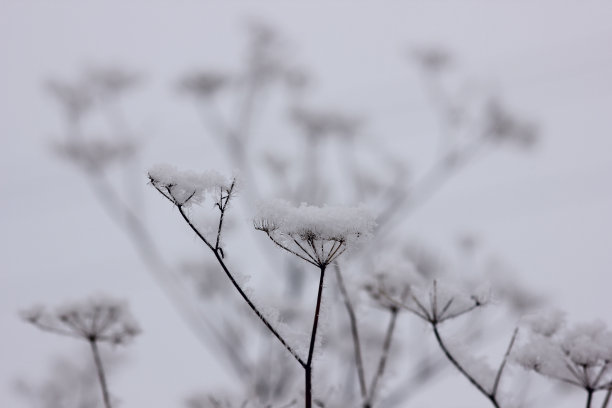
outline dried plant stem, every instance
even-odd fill
[[[210,344],[212,337],[219,348],[226,351],[225,355],[236,374],[245,378],[249,376],[250,369],[240,354],[236,349],[232,349],[226,339],[203,314],[196,311],[196,305],[189,301],[185,294],[186,289],[174,272],[159,255],[159,252],[147,229],[141,219],[124,203],[102,175],[98,173],[87,173],[91,180],[91,185],[102,206],[107,213],[127,234],[141,259],[153,276],[164,294],[174,305],[180,317],[200,342],[205,345]]]
[[[503,358],[496,375],[492,391],[491,393],[493,397],[496,397],[502,375],[508,359],[517,337],[518,333],[518,326],[514,331],[509,344]]]
[[[322,295],[325,271],[327,266],[324,264],[320,266],[320,277],[315,311],[312,330],[307,361],[304,367],[305,371],[305,408],[312,408],[312,365],[318,325]]]
[[[433,331],[437,341],[440,347],[447,358],[459,371],[462,375],[468,379],[481,393],[487,397],[495,408],[500,408],[499,404],[494,394],[490,393],[469,373],[466,370],[457,360],[451,353],[443,341],[439,332],[437,323],[432,322]]]
[[[259,318],[270,331],[292,355],[302,367],[306,369],[307,364],[286,341],[263,315],[246,294],[235,279],[225,264],[220,253],[219,249],[210,244],[206,238],[201,233],[193,224],[185,212],[182,206],[177,205],[179,212],[187,224],[214,254],[218,262],[228,277],[235,288],[251,309]]]
[[[340,268],[336,261],[334,264],[338,286],[346,308],[350,323],[355,359],[355,363],[359,381],[361,395],[363,400],[367,401],[367,389],[362,356],[356,315],[354,309],[343,280]]]
[[[607,408],[609,402],[612,395],[612,388],[609,388],[606,393],[605,397],[602,403],[601,408]]]
[[[594,391],[595,390],[589,389],[587,389],[587,395],[586,408],[591,408],[592,403],[592,399]]]
[[[384,373],[391,345],[392,338],[395,328],[399,309],[393,306],[390,310],[390,319],[385,336],[379,361],[376,372],[372,380],[370,387],[369,395],[364,407],[368,408],[372,406],[377,388],[380,380]]]
[[[90,339],[89,341],[92,351],[99,381],[102,393],[105,408],[112,408],[104,371],[102,363],[97,345],[97,341],[94,339]]]

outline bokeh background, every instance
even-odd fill
[[[167,162],[199,170],[214,168],[227,172],[236,167],[223,154],[223,146],[204,125],[192,102],[175,90],[180,77],[194,70],[211,67],[230,74],[244,67],[250,27],[265,21],[282,37],[287,60],[307,68],[310,81],[306,97],[310,104],[344,111],[360,116],[364,146],[382,147],[417,177],[434,158],[440,123],[422,71],[414,64],[413,50],[432,47],[452,54],[452,73],[471,89],[498,96],[518,114],[537,124],[537,142],[531,149],[495,148],[463,167],[396,229],[442,250],[453,248],[458,240],[473,236],[482,252],[504,259],[506,279],[522,282],[549,304],[567,311],[572,320],[604,319],[611,326],[612,212],[612,6],[604,2],[573,2],[557,1],[492,3],[483,1],[441,2],[223,2],[219,1],[43,2],[3,1],[0,5],[0,101],[1,169],[0,366],[0,407],[35,407],[18,395],[24,381],[37,383],[60,371],[51,361],[59,355],[78,360],[82,352],[75,343],[34,331],[17,317],[18,310],[33,304],[55,304],[101,291],[128,299],[145,332],[121,354],[121,368],[112,378],[113,393],[121,398],[123,407],[178,407],[193,392],[227,387],[234,380],[211,353],[196,340],[146,269],[126,234],[108,217],[84,175],[57,154],[57,143],[64,139],[65,121],[46,85],[50,79],[72,82],[91,67],[119,67],[138,74],[138,86],[119,101],[122,115],[139,146],[139,154],[112,175],[112,183],[151,228],[164,258],[173,264],[202,251],[173,211],[146,184],[146,169],[155,163]],[[288,97],[271,94],[254,101],[258,111],[254,134],[276,148],[273,153],[291,162],[301,147],[280,143],[291,138],[287,112],[280,109]],[[407,406],[487,407],[487,403],[450,368],[443,378],[423,388]],[[258,236],[254,233],[248,239],[228,238],[237,265],[248,265]],[[576,406],[583,396],[564,393],[559,406]],[[234,224],[251,224],[246,209],[234,218]],[[102,134],[106,128],[102,118],[91,127]],[[251,170],[242,170],[244,183],[248,185]],[[507,321],[508,334],[517,321]]]

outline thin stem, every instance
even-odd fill
[[[336,261],[334,265],[338,284],[348,315],[351,328],[351,332],[355,357],[355,361],[359,382],[361,394],[364,401],[367,399],[367,389],[363,364],[360,341],[359,337],[357,319],[354,309],[343,280],[340,268]]]
[[[227,191],[227,196],[225,197],[225,201],[223,204],[223,189],[221,192],[221,196],[219,204],[220,214],[217,235],[216,239],[215,248],[217,251],[219,248],[222,230],[225,212],[235,186],[236,180],[234,179],[231,184],[229,189]]]
[[[93,355],[98,377],[102,393],[105,408],[112,408],[104,371],[102,363],[97,346],[97,342],[95,338],[89,340]]]
[[[502,374],[510,354],[515,342],[516,338],[518,334],[518,326],[514,331],[509,344],[502,361],[496,375],[493,387],[491,394],[495,397],[498,389]]]
[[[587,395],[586,408],[591,408],[593,393],[594,391],[591,389],[589,388],[585,391],[587,391]]]
[[[609,388],[602,403],[601,408],[607,408],[607,407],[612,395],[612,388]]]
[[[202,344],[210,344],[211,338],[210,333],[218,348],[225,350],[231,350],[227,341],[208,319],[206,315],[197,310],[197,305],[185,294],[187,289],[175,273],[160,256],[157,248],[142,220],[127,205],[122,202],[115,191],[104,178],[101,174],[89,173],[95,192],[107,213],[128,235],[142,261],[146,265],[164,293],[177,309],[179,315]],[[233,349],[232,353],[225,353],[235,373],[244,378],[249,378],[249,369],[239,351]],[[161,189],[152,179],[150,184],[168,200],[174,204],[174,199]]]
[[[484,395],[489,399],[494,407],[500,408],[495,396],[487,391],[473,376],[466,371],[463,367],[450,352],[444,343],[441,337],[436,323],[432,323],[433,330],[437,341],[440,347],[449,361],[458,369],[461,374],[465,377]]]
[[[392,338],[394,331],[398,314],[398,309],[394,307],[390,309],[391,317],[387,329],[376,373],[372,380],[370,387],[370,393],[367,401],[364,407],[371,407],[373,402],[378,384],[384,373],[390,349]]]
[[[320,268],[320,278],[315,311],[312,330],[307,361],[304,367],[305,371],[305,408],[312,408],[312,365],[318,325],[322,295],[325,271],[327,266],[323,264]]]
[[[181,206],[177,206],[179,212],[185,221],[196,234],[211,250],[215,256],[218,262],[236,289],[251,309],[259,318],[264,324],[281,343],[286,348],[302,367],[306,368],[306,364],[303,360],[297,353],[286,341],[263,315],[242,289],[228,269],[218,251],[213,247],[193,224],[186,214]]]

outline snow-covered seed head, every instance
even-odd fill
[[[401,303],[406,301],[413,286],[422,283],[422,279],[418,274],[413,263],[398,259],[393,259],[393,261],[380,261],[378,266],[373,274],[368,277],[367,281],[363,284],[363,288],[376,305],[384,309],[397,309]]]
[[[215,171],[210,170],[206,172],[200,173],[189,171],[182,171],[173,166],[165,164],[161,164],[155,166],[149,170],[148,174],[150,182],[156,189],[177,206],[188,206],[201,203],[205,197],[206,193],[216,193],[221,191],[230,192],[233,188],[233,181]]]
[[[369,236],[372,232],[375,225],[374,219],[364,207],[337,207],[329,206],[319,207],[302,204],[298,207],[293,206],[287,202],[276,200],[260,204],[254,222],[255,228],[266,233],[272,241],[282,248],[312,264],[320,267],[328,265],[344,252],[348,246]]]
[[[526,369],[534,371],[542,375],[575,385],[590,390],[599,390],[608,389],[612,384],[612,370],[610,366],[612,359],[612,334],[601,321],[584,324],[578,324],[570,328],[564,328],[562,314],[556,312],[540,316],[536,319],[526,319],[531,332],[527,341],[514,351],[513,356],[515,360]]]
[[[140,327],[130,313],[125,302],[105,296],[97,296],[83,301],[67,304],[58,308],[54,311],[49,311],[41,307],[35,307],[20,313],[22,318],[42,330],[68,336],[81,338],[90,341],[99,341],[120,344],[126,343],[141,332]]]

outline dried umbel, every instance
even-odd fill
[[[585,389],[589,395],[589,400],[594,392],[602,390],[610,390],[612,386],[612,335],[603,322],[597,322],[578,324],[570,328],[566,328],[563,314],[556,312],[527,319],[530,331],[529,339],[515,351],[514,356],[515,360],[526,369],[534,371],[542,375],[568,383]]]
[[[102,342],[114,344],[125,344],[141,332],[140,328],[130,313],[125,302],[104,296],[97,296],[86,300],[65,305],[58,308],[54,311],[49,311],[39,307],[32,308],[21,313],[21,317],[41,330],[65,336],[86,340],[90,345],[102,393],[105,408],[112,408],[110,395],[103,366],[98,347],[98,343]]]
[[[418,274],[415,267],[412,263],[397,259],[392,262],[380,262],[376,270],[363,285],[363,288],[375,304],[377,306],[383,309],[394,310],[399,308],[399,304],[406,302],[409,295],[414,286],[422,283],[422,279]]]
[[[470,292],[466,292],[452,286],[441,284],[435,279],[431,287],[417,286],[413,286],[407,296],[405,301],[396,303],[401,307],[411,312],[422,319],[434,325],[440,324],[447,320],[455,318],[468,313],[487,304],[489,295],[488,290],[483,288]]]
[[[103,296],[98,296],[82,301],[68,304],[51,311],[37,307],[21,312],[21,317],[28,322],[42,330],[62,335],[79,338],[89,341],[105,342],[115,344],[124,344],[140,333],[140,328],[129,311],[125,302]]]
[[[278,200],[260,204],[258,213],[253,221],[256,229],[265,232],[274,243],[283,249],[318,267],[325,267],[338,258],[351,245],[370,236],[375,226],[375,220],[364,207],[334,207],[330,206],[318,207],[302,204],[297,208],[286,202]]]
[[[223,191],[227,192],[232,191],[235,186],[235,180],[231,180],[217,172],[210,170],[206,172],[197,173],[192,171],[182,171],[173,166],[165,164],[159,164],[150,169],[148,174],[150,182],[156,189],[174,204],[180,207],[201,203],[207,194],[216,194]]]

